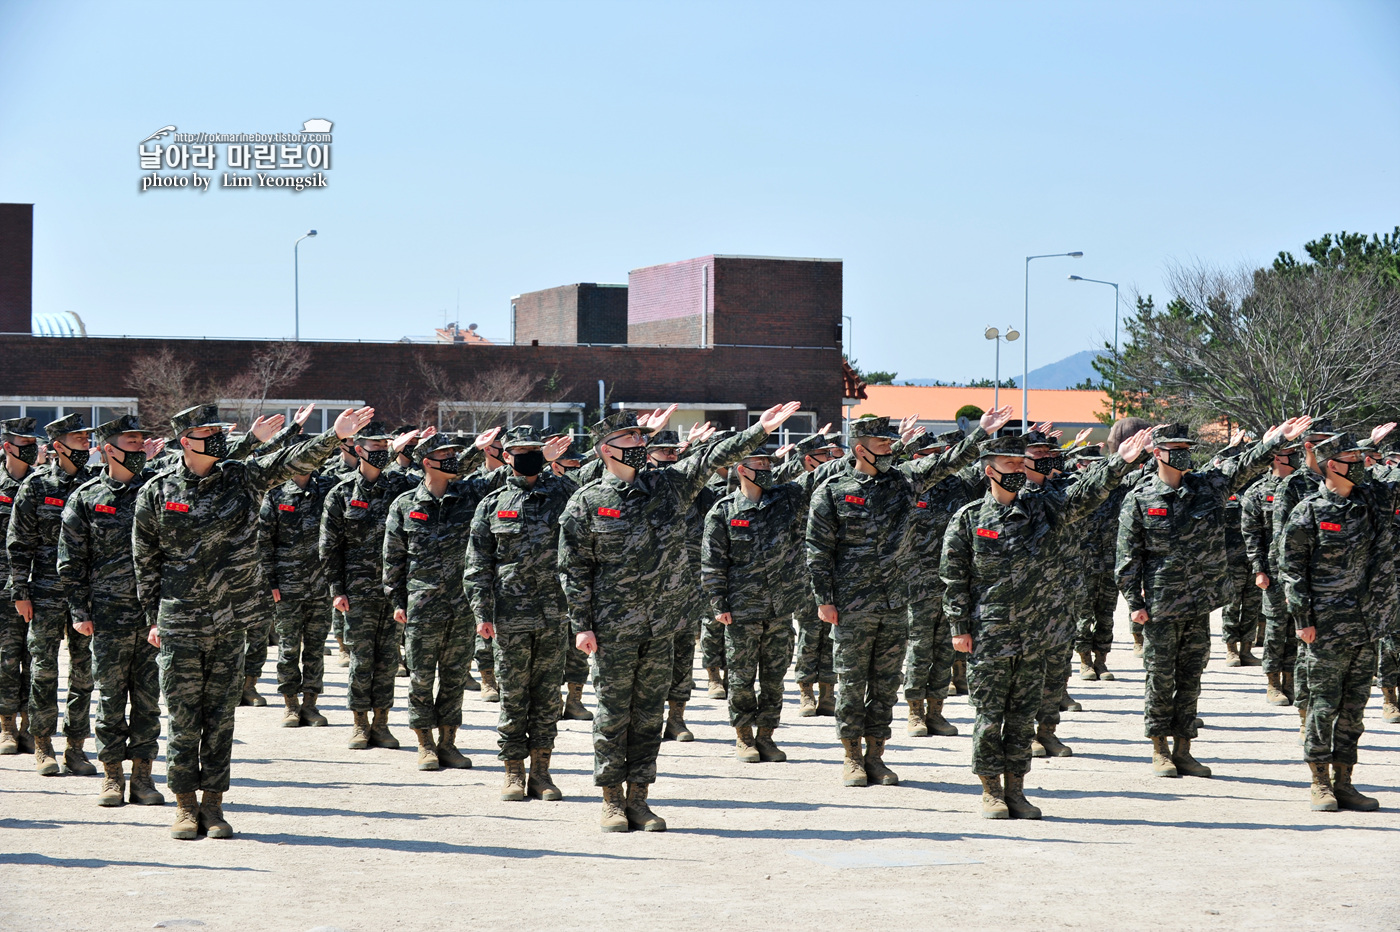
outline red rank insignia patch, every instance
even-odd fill
[[[927,501],[921,501],[923,500],[915,502],[917,507],[923,509],[927,509],[929,506]]]
[[[56,507],[62,507],[65,503],[66,500],[52,497],[44,497],[44,504]]]
[[[502,510],[497,512],[497,517],[502,519],[509,518],[513,519],[519,517],[518,511],[514,510]]]
[[[106,514],[115,514],[117,509],[114,506],[102,504],[95,504],[94,509],[96,512]]]
[[[619,509],[600,507],[597,511],[598,516],[620,518],[622,513]]]
[[[1270,503],[1274,502],[1274,497],[1273,495],[1269,495],[1267,496],[1266,497],[1266,501]]]
[[[295,512],[297,508],[293,505],[284,503],[277,506],[278,510],[284,512]]]
[[[169,501],[165,505],[165,511],[184,513],[188,513],[190,509],[189,505],[185,503]]]
[[[976,536],[993,540],[999,539],[999,533],[995,530],[984,528],[978,528],[976,531]]]
[[[409,514],[410,518],[418,520],[428,520],[429,516],[425,513],[417,511],[410,511]]]
[[[348,503],[353,507],[364,509],[368,509],[370,505],[366,501],[355,499],[353,499]]]
[[[13,498],[6,495],[0,494],[0,503],[9,504],[13,504]]]
[[[866,505],[866,499],[863,497],[852,495],[845,495],[845,502],[851,504],[862,505]]]
[[[1229,498],[1230,501],[1236,501],[1238,500],[1238,496],[1234,494],[1232,494]]]
[[[1319,526],[1321,530],[1333,532],[1340,532],[1342,528],[1341,524],[1330,522],[1320,522]]]
[[[1164,516],[1168,515],[1168,509],[1164,508],[1149,508],[1146,513],[1150,516]]]
[[[743,519],[731,519],[730,525],[734,527],[741,527],[746,528],[750,526],[749,520]]]

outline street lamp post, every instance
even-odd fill
[[[294,242],[294,297],[295,307],[294,340],[299,342],[299,243],[304,239],[317,236],[317,231],[313,228]]]
[[[1020,333],[1010,326],[1004,334],[994,327],[987,327],[983,334],[986,339],[996,341],[995,367],[994,374],[994,409],[999,407],[999,387],[1000,383],[999,372],[999,353],[1001,341],[1013,342],[1019,338]]]
[[[1022,336],[1028,334],[1029,312],[1029,263],[1034,259],[1052,257],[1068,257],[1079,258],[1083,256],[1083,251],[1066,252],[1068,253],[1034,255],[1026,257],[1025,272],[1025,303]],[[1029,430],[1028,413],[1028,340],[1023,346],[1022,424],[1022,434]]]
[[[1119,351],[1118,343],[1119,339],[1119,283],[1081,277],[1076,275],[1069,275],[1069,281],[1081,281],[1111,285],[1115,290],[1115,309],[1114,348],[1114,366],[1113,395],[1111,399],[1111,415],[1116,421],[1116,379]]]

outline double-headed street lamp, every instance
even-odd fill
[[[312,229],[294,242],[294,293],[295,309],[294,340],[299,341],[299,243],[306,238],[318,236],[316,229]]]
[[[996,341],[996,358],[994,374],[994,408],[999,408],[999,388],[1000,384],[999,371],[999,353],[1001,341],[1015,342],[1021,334],[1012,327],[1009,326],[1004,334],[994,327],[987,327],[983,334],[986,339]]]
[[[1023,337],[1028,333],[1029,313],[1029,264],[1033,259],[1053,257],[1066,257],[1079,258],[1083,256],[1083,251],[1075,251],[1066,253],[1033,255],[1026,257],[1025,276],[1025,306],[1022,333]],[[1029,428],[1027,408],[1028,402],[1028,340],[1023,346],[1022,424],[1022,434],[1026,433]]]
[[[1116,378],[1119,350],[1118,346],[1119,316],[1119,283],[1081,277],[1076,275],[1069,275],[1069,281],[1081,281],[1111,285],[1115,290],[1115,314],[1114,345],[1114,362],[1115,366],[1113,387],[1114,392],[1111,402],[1112,416],[1116,421]]]

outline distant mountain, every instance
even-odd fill
[[[1099,374],[1092,368],[1092,361],[1098,354],[1098,350],[1086,350],[1056,362],[1031,371],[1028,380],[1029,387],[1033,389],[1067,389],[1083,383],[1085,379],[1099,380]],[[927,386],[950,383],[932,379],[911,379],[895,378],[895,385],[906,385]],[[1006,375],[1006,379],[1016,379],[1019,387],[1019,373]]]

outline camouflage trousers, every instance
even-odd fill
[[[345,640],[345,618],[344,614],[333,608],[330,611],[330,626],[331,634],[336,638],[340,640]]]
[[[1358,740],[1364,731],[1364,711],[1371,692],[1371,683],[1376,667],[1376,646],[1373,642],[1353,643],[1315,643],[1301,648],[1300,658],[1307,670],[1309,697],[1306,709],[1304,744],[1304,760],[1311,763],[1356,764]]]
[[[968,663],[969,700],[976,712],[973,734],[972,770],[979,776],[1028,773],[1031,765],[1031,741],[1035,730],[1036,716],[1042,701],[1046,660],[1043,652],[983,658],[974,652]]]
[[[1118,592],[1112,571],[1106,572],[1085,572],[1084,577],[1084,587],[1075,607],[1078,622],[1074,650],[1086,652],[1100,651],[1107,652],[1112,648],[1114,629],[1114,619],[1118,598]]]
[[[803,606],[794,615],[797,627],[795,675],[798,683],[803,684],[826,683],[835,684],[837,680],[834,668],[834,659],[830,625],[818,619],[815,605],[809,600],[803,600]]]
[[[1262,653],[1263,669],[1265,673],[1294,672],[1298,659],[1299,644],[1291,617],[1285,613],[1282,617],[1265,616],[1265,641]]]
[[[422,605],[424,598],[435,598],[447,602],[439,593],[410,593],[405,632],[405,661],[409,671],[409,726],[414,729],[461,725],[463,696],[470,666],[475,622],[463,599],[454,604]]]
[[[33,599],[33,621],[28,626],[27,644],[31,659],[30,671],[31,683],[29,699],[31,716],[30,731],[35,737],[52,737],[57,731],[58,707],[58,654],[61,642],[67,638],[69,660],[68,685],[64,720],[64,735],[70,738],[86,738],[90,733],[90,704],[93,688],[91,638],[71,629],[69,607],[62,600]]]
[[[589,656],[575,646],[572,632],[566,627],[563,633],[565,640],[565,657],[564,682],[568,684],[576,684],[581,685],[587,682],[590,671]],[[694,648],[692,643],[692,658]]]
[[[1073,650],[1070,644],[1049,645],[1043,653],[1044,661],[1044,670],[1040,703],[1036,718],[1038,723],[1053,726],[1058,725],[1061,720],[1060,703],[1066,691],[1072,671]]]
[[[714,668],[724,670],[726,666],[724,627],[712,618],[705,618],[701,625],[701,644],[702,664],[707,670]]]
[[[28,626],[21,617],[14,613],[12,604],[0,606],[7,614],[0,622],[0,714],[15,715],[28,706],[30,691],[30,656],[27,644]]]
[[[665,697],[671,681],[674,635],[614,637],[606,633],[596,633],[599,649],[594,656],[597,705],[593,727],[594,749],[594,783],[598,786],[610,786],[625,783],[649,784],[655,781],[657,756],[661,742]]]
[[[1386,635],[1380,639],[1377,646],[1378,656],[1378,679],[1380,687],[1393,689],[1400,687],[1400,634]]]
[[[831,633],[837,683],[835,711],[838,737],[843,740],[867,737],[886,739],[890,737],[894,706],[897,702],[903,662],[908,639],[908,618],[906,612],[885,614],[867,613],[847,613],[842,615]]]
[[[794,640],[794,630],[790,615],[758,622],[734,623],[725,627],[725,642],[728,661],[728,703],[731,724],[735,727],[777,728],[780,723],[786,673],[792,659]]]
[[[1251,646],[1256,642],[1259,623],[1263,616],[1263,594],[1254,581],[1253,573],[1246,567],[1231,567],[1231,575],[1235,578],[1236,596],[1224,606],[1222,617],[1222,640],[1227,643],[1239,641]]]
[[[117,624],[99,620],[92,641],[94,679],[98,695],[94,726],[98,759],[104,763],[116,763],[134,759],[153,760],[159,755],[160,713],[160,673],[157,649],[147,641],[148,630],[141,607],[133,606],[135,623]]]
[[[565,642],[561,632],[567,626],[561,621],[535,631],[513,632],[497,630],[494,640],[494,662],[501,694],[498,728],[499,760],[524,760],[533,749],[552,749],[557,735],[557,723],[560,713],[559,685],[563,675]]]
[[[277,680],[280,694],[293,696],[303,693],[321,694],[324,683],[324,646],[331,621],[324,612],[325,598],[284,598],[275,604],[275,620],[278,636]]]
[[[474,637],[474,657],[479,671],[494,671],[494,651],[492,641],[476,633]]]
[[[262,597],[258,598],[256,606],[249,619],[246,631],[246,641],[244,663],[244,676],[260,677],[267,660],[269,651],[269,638],[275,617],[275,610],[268,595],[266,607],[262,603]]]
[[[1145,687],[1145,736],[1150,737],[1174,737],[1195,738],[1197,734],[1195,723],[1203,673],[1210,650],[1209,616],[1191,616],[1164,620],[1151,619],[1145,627],[1144,665],[1146,670]]]
[[[226,792],[229,787],[235,716],[241,694],[246,637],[242,629],[232,632],[200,638],[163,637],[158,657],[162,688],[169,716],[169,736],[167,746],[167,786],[176,794],[204,790]]]
[[[951,680],[954,651],[952,647],[950,627],[943,613],[941,597],[912,602],[908,607],[909,629],[904,676],[904,696],[910,700],[923,700],[931,693],[937,696],[944,695]]]
[[[352,711],[366,711],[392,708],[394,700],[394,682],[399,656],[399,640],[403,626],[393,620],[391,607],[386,597],[369,593],[349,595],[350,610],[345,614],[345,639],[350,658],[347,708]]]
[[[701,624],[698,619],[687,624],[685,628],[676,634],[673,649],[672,675],[667,700],[673,702],[689,702],[695,685],[693,676],[697,637]]]

